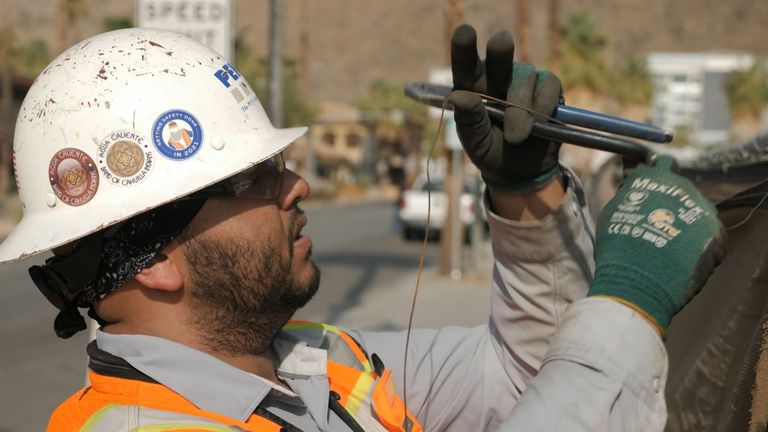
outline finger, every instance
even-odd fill
[[[502,31],[495,34],[489,41],[487,45],[486,52],[485,70],[487,82],[487,94],[494,97],[502,99],[506,97],[507,90],[511,82],[514,60],[514,51],[515,49],[513,37],[506,31]]]
[[[553,115],[562,96],[562,86],[558,77],[551,73],[544,71],[537,73],[537,79],[532,108],[535,113],[541,114],[541,116],[534,115],[535,119],[546,121],[548,117]]]
[[[451,93],[447,100],[454,105],[454,117],[462,144],[465,149],[470,156],[480,154],[487,153],[490,140],[487,139],[492,129],[491,121],[481,99],[477,94],[467,91],[458,90]]]
[[[515,76],[513,84],[509,86],[506,99],[517,106],[509,106],[505,109],[504,124],[504,138],[505,142],[516,144],[526,140],[530,134],[534,120],[533,116],[527,111],[532,105],[537,75],[536,73],[529,73],[528,75],[520,78]],[[517,75],[517,66],[514,71]]]
[[[458,27],[454,32],[451,41],[451,64],[453,76],[454,89],[460,90],[485,91],[484,74],[483,66],[478,56],[476,45],[476,33],[473,27],[463,24]]]

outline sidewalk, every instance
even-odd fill
[[[470,326],[485,324],[489,316],[492,260],[489,243],[485,241],[482,247],[482,257],[479,268],[476,272],[464,275],[461,280],[453,280],[447,276],[440,275],[435,267],[425,268],[422,276],[414,314],[413,328],[437,328],[449,325]],[[403,273],[400,279],[393,281],[390,287],[370,289],[365,293],[360,304],[343,313],[335,324],[345,327],[366,330],[404,330],[407,325],[417,278],[417,271]]]

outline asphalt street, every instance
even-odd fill
[[[85,348],[87,337],[84,331],[69,340],[61,340],[54,335],[52,327],[55,311],[27,278],[26,268],[44,258],[34,258],[24,262],[0,267],[0,383],[0,432],[43,431],[49,415],[55,406],[83,384],[86,365]],[[296,316],[300,318],[357,326],[353,315],[347,314],[363,301],[363,297],[379,290],[384,298],[394,279],[400,281],[417,270],[420,242],[406,242],[402,240],[395,222],[396,207],[390,201],[347,205],[307,204],[306,209],[309,222],[304,232],[313,239],[314,258],[322,270],[322,279],[319,294]],[[400,329],[407,310],[397,311],[399,319],[381,321],[367,327],[379,329]],[[430,244],[427,259],[428,266],[437,260],[438,244]]]

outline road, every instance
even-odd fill
[[[0,268],[0,393],[0,432],[20,432],[44,430],[48,416],[55,406],[83,384],[86,361],[84,350],[88,336],[83,331],[69,340],[61,340],[54,335],[52,327],[55,311],[31,283],[26,273],[27,266],[43,261],[40,257]],[[395,209],[393,203],[367,203],[351,205],[308,204],[306,208],[309,223],[304,231],[313,239],[315,260],[323,271],[319,294],[296,317],[334,323],[344,318],[344,313],[359,304],[363,295],[372,290],[385,290],[390,287],[389,280],[402,279],[403,274],[412,273],[417,267],[420,243],[402,241],[394,223]],[[431,244],[427,257],[427,265],[436,260],[437,245]],[[383,324],[377,328],[401,328],[396,324]]]

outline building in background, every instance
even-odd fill
[[[651,113],[651,123],[676,132],[679,137],[686,135],[690,144],[705,146],[728,141],[730,136],[731,118],[724,83],[727,76],[731,71],[749,69],[755,61],[753,55],[740,53],[649,53],[647,65],[652,76],[654,91]]]

